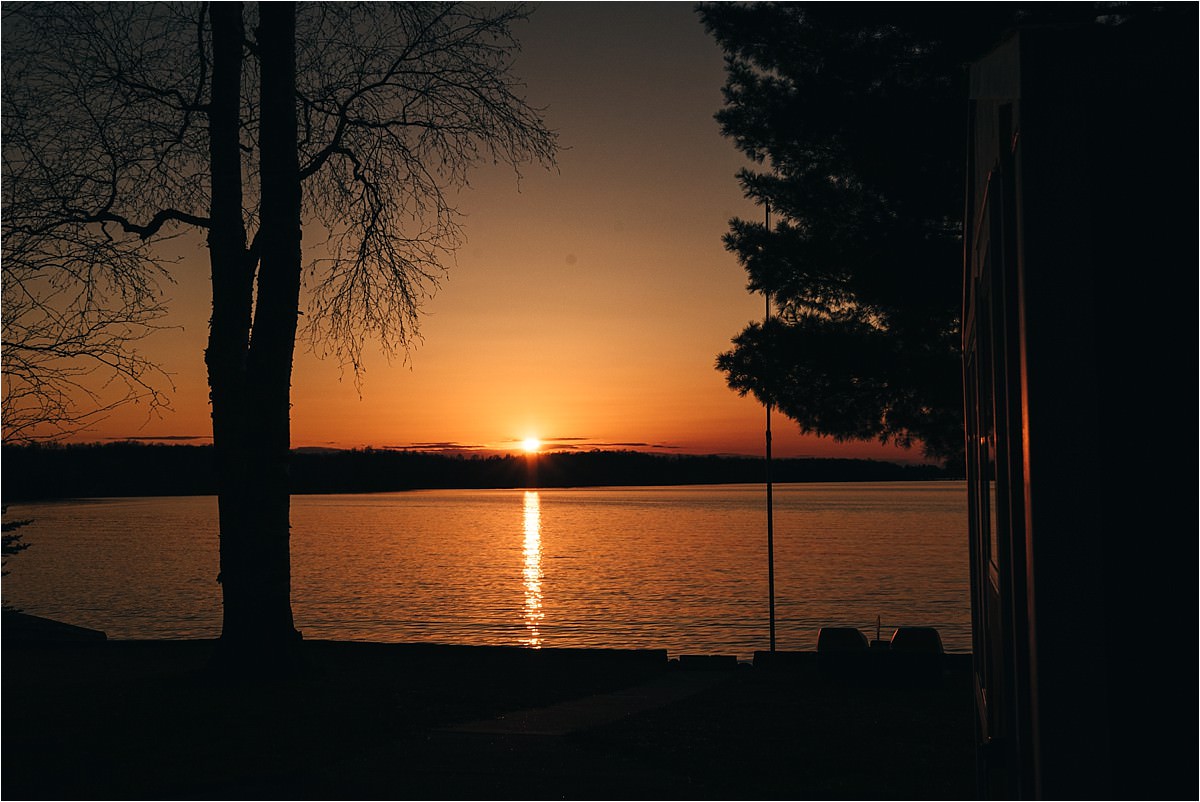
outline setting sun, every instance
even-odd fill
[[[541,445],[541,440],[531,437],[523,440],[522,446],[525,451],[529,453],[533,453],[538,451]]]

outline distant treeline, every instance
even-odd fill
[[[720,456],[661,455],[629,451],[562,452],[536,455],[458,456],[367,448],[361,450],[293,451],[290,473],[292,493],[377,492],[416,489],[546,487],[752,483],[765,481],[763,458]],[[215,461],[212,446],[126,443],[6,446],[2,450],[4,500],[122,496],[207,495],[216,493]],[[778,482],[863,481],[890,481],[956,478],[940,467],[851,459],[801,458],[773,460],[772,479]]]

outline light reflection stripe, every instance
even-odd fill
[[[544,617],[542,591],[540,498],[537,491],[525,491],[524,496],[524,568],[523,573],[525,600],[524,619],[527,636],[521,642],[538,649],[542,644],[540,629]]]

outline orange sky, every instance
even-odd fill
[[[293,390],[294,446],[379,447],[439,443],[491,449],[516,449],[523,438],[535,436],[571,447],[629,447],[671,453],[762,453],[763,407],[728,390],[713,361],[748,321],[763,316],[763,299],[745,292],[745,274],[720,241],[732,216],[757,217],[761,212],[742,197],[734,176],[744,160],[712,120],[722,103],[723,56],[697,22],[690,3],[543,3],[517,32],[524,46],[516,70],[563,145],[557,173],[530,168],[519,186],[510,171],[490,168],[477,173],[459,199],[467,238],[439,294],[425,308],[422,335],[407,364],[389,363],[376,351],[370,351],[360,397],[351,375],[298,349]],[[123,409],[78,439],[204,437],[211,433],[202,353],[210,304],[207,255],[196,238],[174,271],[178,283],[168,289],[174,329],[156,334],[142,348],[174,375],[173,411],[147,419],[144,408]],[[776,456],[842,456],[922,462],[919,451],[800,436],[793,422],[775,415]]]

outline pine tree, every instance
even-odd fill
[[[746,195],[768,208],[771,222],[733,219],[724,242],[748,271],[750,292],[769,292],[775,314],[769,324],[751,323],[716,360],[731,388],[777,406],[805,431],[842,440],[877,440],[909,446],[919,443],[928,457],[958,463],[963,449],[961,378],[961,234],[966,140],[967,64],[997,44],[1005,30],[1024,21],[1095,21],[1092,5],[1054,6],[1036,17],[1010,4],[708,4],[699,9],[703,24],[727,55],[726,105],[716,116],[722,132],[759,167],[738,174]]]

